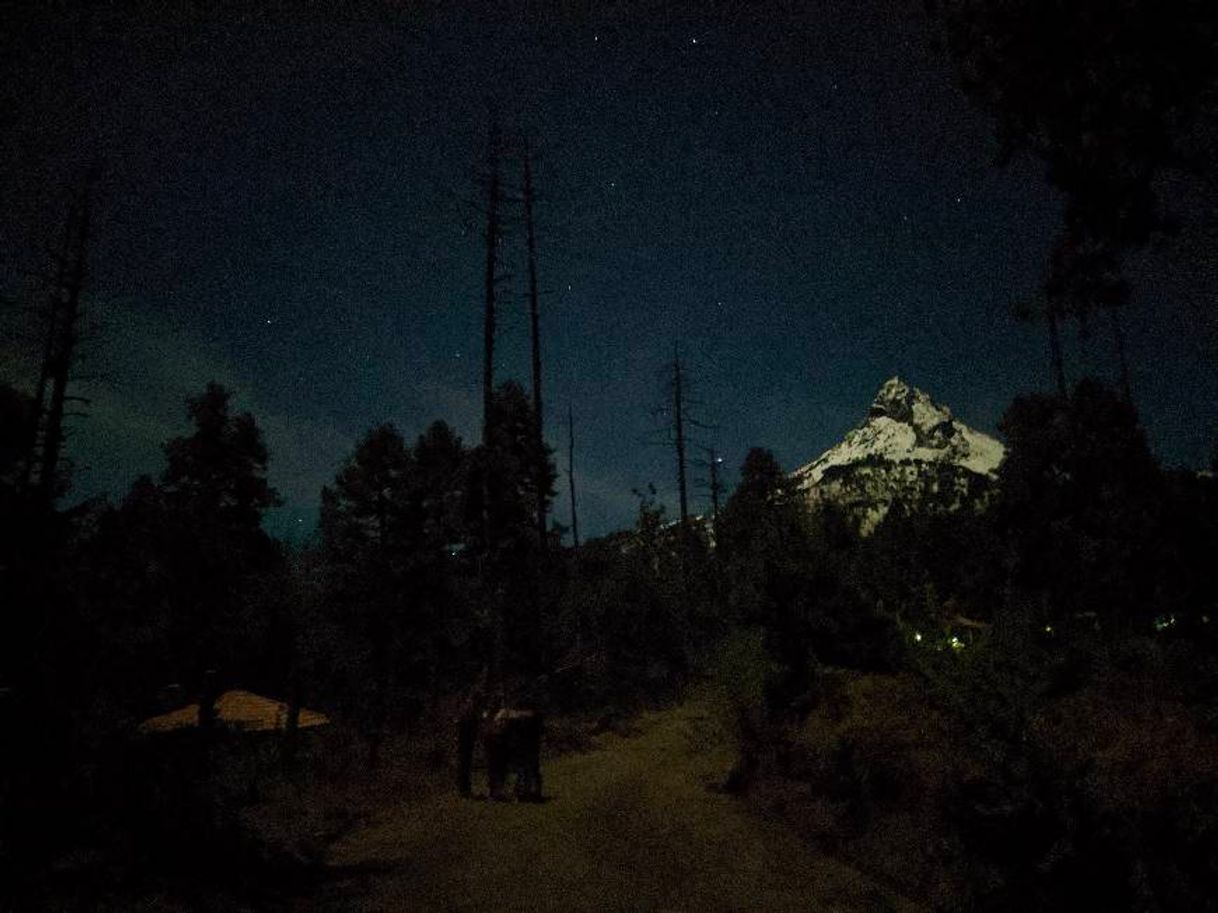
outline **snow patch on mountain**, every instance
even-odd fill
[[[894,376],[881,386],[863,422],[848,433],[842,441],[793,473],[798,488],[814,503],[827,499],[844,506],[857,517],[864,532],[871,532],[898,498],[910,506],[932,505],[940,509],[954,509],[984,494],[991,487],[1004,454],[1003,444],[956,419],[948,408],[935,403],[929,395]]]

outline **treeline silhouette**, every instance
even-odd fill
[[[1086,380],[1068,394],[1018,396],[1000,425],[1009,447],[994,491],[966,510],[898,502],[870,536],[831,504],[811,509],[769,451],[752,449],[720,517],[668,522],[652,490],[640,492],[636,527],[564,549],[558,526],[538,541],[535,504],[554,493],[550,453],[538,454],[530,399],[513,381],[496,388],[488,442],[470,448],[441,420],[409,443],[390,423],[370,429],[322,493],[318,536],[298,549],[272,540],[260,523],[279,498],[266,481],[268,456],[254,417],[232,411],[230,393],[214,383],[187,404],[191,433],[168,441],[161,476],[139,478],[117,506],[98,500],[51,512],[20,486],[24,397],[8,389],[3,396],[3,693],[2,855],[6,885],[22,885],[26,902],[123,890],[111,853],[121,847],[126,877],[228,879],[249,896],[302,885],[299,857],[285,862],[244,828],[240,813],[266,779],[307,777],[320,764],[338,779],[368,776],[401,739],[439,746],[434,763],[446,767],[447,708],[480,677],[492,676],[504,698],[528,701],[558,715],[591,713],[607,720],[678,696],[691,681],[716,681],[741,751],[723,789],[772,801],[820,843],[875,868],[938,907],[1064,908],[1098,897],[1110,908],[1204,909],[1218,893],[1218,800],[1213,783],[1218,720],[1218,482],[1210,475],[1162,470],[1150,453],[1133,409],[1119,392]],[[305,752],[290,724],[254,749],[207,727],[209,701],[236,686],[327,713],[334,725],[324,752],[344,751],[341,765]],[[199,701],[199,727],[168,741],[136,736],[141,719]],[[111,861],[88,865],[71,891],[53,866],[85,847]],[[913,814],[926,835],[916,849],[878,836]]]
[[[1213,909],[1218,892],[1218,755],[1218,578],[1211,571],[1218,550],[1218,483],[1212,474],[1163,470],[1151,455],[1133,409],[1118,391],[1087,379],[1066,396],[1038,394],[1016,397],[1000,424],[1008,446],[995,491],[967,511],[898,502],[870,537],[858,537],[849,518],[828,506],[812,512],[766,451],[752,451],[721,522],[717,558],[738,628],[727,640],[721,665],[742,751],[724,787],[754,793],[813,839],[941,909]]]
[[[215,698],[235,687],[287,701],[294,719],[303,706],[329,714],[348,758],[339,775],[357,777],[379,765],[385,741],[425,733],[446,756],[446,707],[479,677],[497,685],[499,699],[612,718],[672,695],[717,632],[706,588],[694,598],[680,584],[680,554],[652,501],[641,503],[639,530],[563,550],[558,526],[539,541],[535,508],[552,497],[555,474],[548,446],[539,454],[532,406],[522,387],[510,380],[495,390],[485,443],[470,447],[442,420],[408,443],[391,423],[370,429],[322,493],[318,535],[298,549],[273,540],[261,526],[265,511],[281,502],[267,481],[268,455],[254,416],[232,410],[230,392],[214,383],[186,403],[191,432],[166,442],[164,471],[138,479],[117,505],[100,498],[57,510],[23,484],[30,401],[12,388],[3,389],[0,593],[5,615],[0,702],[6,745],[0,789],[0,852],[7,885],[25,884],[38,872],[27,902],[56,882],[47,866],[82,847],[123,847],[144,871],[243,871],[256,883],[266,861],[239,824],[239,810],[258,797],[248,765],[235,775],[226,757],[242,753],[215,722]],[[197,728],[160,741],[136,735],[141,720],[192,703],[200,704]],[[262,759],[266,776],[288,775],[297,761],[298,733],[282,732]],[[700,560],[710,562],[704,535]]]

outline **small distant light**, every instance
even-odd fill
[[[1210,622],[1210,616],[1208,615],[1202,615],[1201,618],[1202,623],[1207,624]]]
[[[1045,625],[1043,629],[1045,634],[1051,634],[1054,632],[1054,628],[1050,625]]]
[[[695,45],[697,44],[697,40],[696,38],[692,38],[691,40],[691,44]]]
[[[923,638],[920,632],[915,632],[914,637],[915,642],[921,642]]]
[[[953,635],[949,640],[949,646],[954,650],[962,650],[966,645],[957,637]]]
[[[271,325],[273,321],[271,320],[273,319],[269,318],[265,320],[266,325]]]

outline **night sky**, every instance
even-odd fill
[[[368,427],[390,419],[409,438],[442,417],[474,444],[480,424],[482,253],[475,178],[484,154],[490,106],[510,135],[528,131],[541,157],[536,167],[548,436],[565,468],[565,410],[575,408],[582,531],[593,536],[631,523],[637,503],[630,489],[653,483],[674,512],[673,455],[662,446],[663,365],[678,338],[695,388],[701,442],[719,447],[733,478],[748,446],[769,446],[788,470],[815,456],[860,420],[881,381],[898,373],[990,434],[1015,393],[1049,386],[1044,328],[1016,323],[1009,304],[1036,292],[1061,205],[1032,159],[996,169],[992,123],[960,93],[949,61],[934,49],[922,3],[570,4],[323,4],[250,14],[241,3],[175,14],[154,3],[142,14],[106,4],[4,13],[0,267],[4,293],[22,306],[41,299],[29,271],[47,269],[69,188],[95,156],[103,160],[88,299],[92,325],[80,390],[94,401],[69,440],[77,497],[105,492],[118,499],[136,474],[161,471],[160,443],[187,430],[182,401],[213,378],[231,387],[266,432],[272,482],[286,499],[267,527],[296,539],[314,527],[319,493]],[[1204,466],[1218,435],[1218,334],[1214,264],[1196,265],[1197,243],[1180,241],[1134,258],[1135,302],[1129,328],[1134,393],[1156,453],[1169,465]],[[527,309],[518,222],[504,255],[513,272],[501,312],[497,376],[528,382]],[[14,306],[4,317],[3,380],[31,383],[30,346],[17,334],[29,319]],[[1111,378],[1104,326],[1085,344],[1072,337],[1071,352]],[[568,521],[565,496],[554,515]]]

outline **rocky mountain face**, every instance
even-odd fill
[[[951,510],[983,501],[992,490],[1005,449],[999,441],[970,427],[954,417],[948,408],[937,404],[926,394],[894,376],[882,385],[862,423],[848,433],[842,441],[792,474],[797,485],[813,505],[826,501],[842,506],[858,523],[863,534],[871,533],[898,500],[912,509]]]

